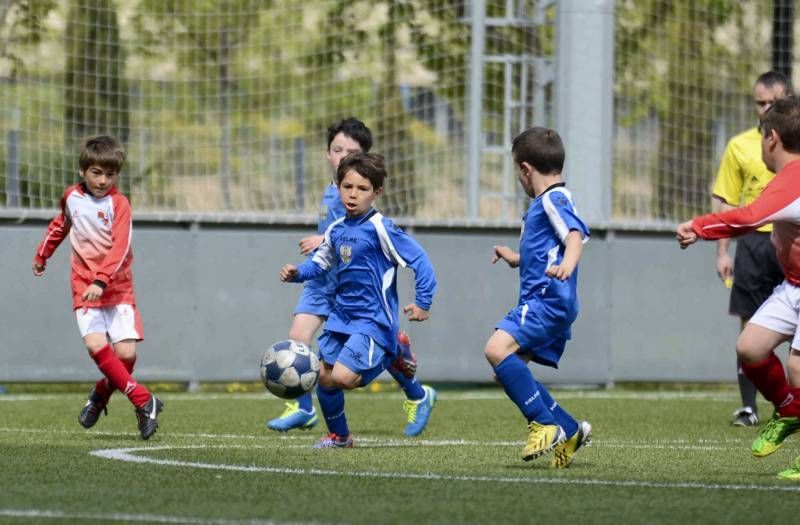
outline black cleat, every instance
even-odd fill
[[[94,426],[103,411],[107,416],[107,400],[102,399],[99,395],[97,395],[93,387],[88,398],[78,417],[78,421],[84,428],[88,429]]]
[[[141,407],[136,408],[135,411],[138,421],[138,426],[142,439],[146,440],[154,434],[158,426],[157,419],[158,415],[163,409],[163,402],[151,394],[151,396],[147,403]]]

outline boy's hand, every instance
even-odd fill
[[[324,235],[314,235],[303,238],[299,243],[300,251],[301,255],[307,255],[313,251],[321,245],[324,240]]]
[[[510,248],[506,246],[500,246],[496,245],[494,248],[494,253],[492,259],[492,265],[502,259],[507,262],[507,263],[511,268],[515,268],[519,266],[519,254],[515,252]]]
[[[676,237],[682,250],[694,243],[698,240],[698,236],[692,229],[692,219],[683,223],[679,224],[676,230]]]
[[[561,265],[554,265],[550,267],[546,270],[546,274],[550,277],[555,278],[562,281],[569,279],[575,268],[569,268],[562,263]]]
[[[103,288],[93,283],[87,287],[82,295],[82,299],[86,301],[96,301],[102,296],[103,292]]]
[[[32,267],[33,273],[36,276],[42,276],[45,272],[45,268],[44,266],[37,263],[33,263]]]
[[[408,314],[408,319],[411,321],[424,321],[429,319],[429,312],[419,307],[414,303],[412,303],[408,305],[403,309],[404,313]]]
[[[297,275],[298,271],[297,267],[291,264],[286,264],[281,268],[280,273],[280,280],[283,282],[292,282]]]

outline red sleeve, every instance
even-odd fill
[[[111,242],[112,246],[95,273],[91,280],[97,280],[107,284],[122,265],[129,253],[130,249],[132,221],[131,220],[131,209],[128,200],[120,194],[114,195],[114,217],[111,232]]]
[[[709,240],[739,236],[755,230],[763,225],[790,217],[795,213],[796,203],[800,197],[800,184],[792,184],[792,173],[785,173],[784,176],[777,175],[766,187],[761,195],[749,205],[741,208],[732,209],[725,212],[708,214],[693,219],[692,229],[699,237]]]
[[[68,235],[71,227],[71,222],[66,211],[66,201],[71,189],[67,189],[61,199],[61,211],[49,224],[44,238],[39,245],[34,256],[34,262],[44,267],[46,265],[46,261],[50,258],[61,243]]]

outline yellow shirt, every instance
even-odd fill
[[[730,140],[724,152],[712,191],[713,195],[724,199],[727,204],[734,206],[746,206],[756,199],[775,175],[766,168],[761,156],[761,133],[754,127],[735,136]],[[764,232],[772,232],[772,225],[768,224],[757,230]]]

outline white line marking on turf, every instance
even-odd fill
[[[593,446],[620,448],[684,450],[729,450],[744,443],[750,443],[750,439],[701,439],[694,441],[684,439],[666,440],[619,441],[611,440],[599,440],[595,438],[592,443]],[[449,446],[498,447],[502,446],[515,447],[522,445],[523,440],[513,441],[486,441],[455,439],[387,439],[364,437],[358,437],[359,448]],[[313,440],[306,436],[291,435],[225,434],[197,433],[170,433],[169,438],[206,439],[237,439],[251,441],[258,440],[268,442],[271,447],[291,447],[306,448],[308,443]],[[0,428],[0,432],[50,435],[54,434],[71,435],[90,435],[120,437],[136,437],[139,433],[129,433],[57,429]],[[286,441],[301,441],[302,445],[286,445]]]
[[[90,455],[106,459],[166,466],[189,467],[210,470],[322,476],[342,476],[362,478],[411,479],[418,480],[511,483],[631,487],[670,489],[691,489],[712,490],[800,492],[800,486],[765,485],[749,484],[711,484],[692,482],[657,482],[642,480],[605,480],[491,476],[457,475],[431,472],[421,473],[399,472],[355,471],[348,472],[310,468],[284,468],[220,464],[152,458],[135,454],[136,452],[181,449],[231,448],[246,448],[235,447],[191,445],[193,446],[167,446],[102,449],[90,451]]]
[[[145,514],[113,513],[88,513],[53,510],[31,509],[0,509],[0,516],[19,518],[30,518],[34,520],[47,519],[70,519],[108,521],[117,521],[178,524],[225,525],[298,525],[302,523],[319,523],[317,522],[286,522],[256,519],[217,519],[187,516],[176,516]]]
[[[632,399],[637,400],[675,400],[729,402],[738,398],[736,392],[667,392],[615,391],[597,390],[585,391],[559,390],[554,387],[557,399],[581,399],[614,400]],[[261,393],[172,393],[158,394],[161,399],[172,401],[194,401],[203,400],[207,401],[228,400],[257,400],[278,401],[278,399],[265,392]],[[500,389],[482,392],[443,392],[438,394],[438,400],[452,401],[506,400],[506,396]],[[22,402],[56,400],[75,398],[85,399],[86,395],[74,393],[63,394],[0,394],[0,402]],[[377,393],[365,392],[353,392],[348,400],[371,400],[402,399],[402,393],[398,391]]]

